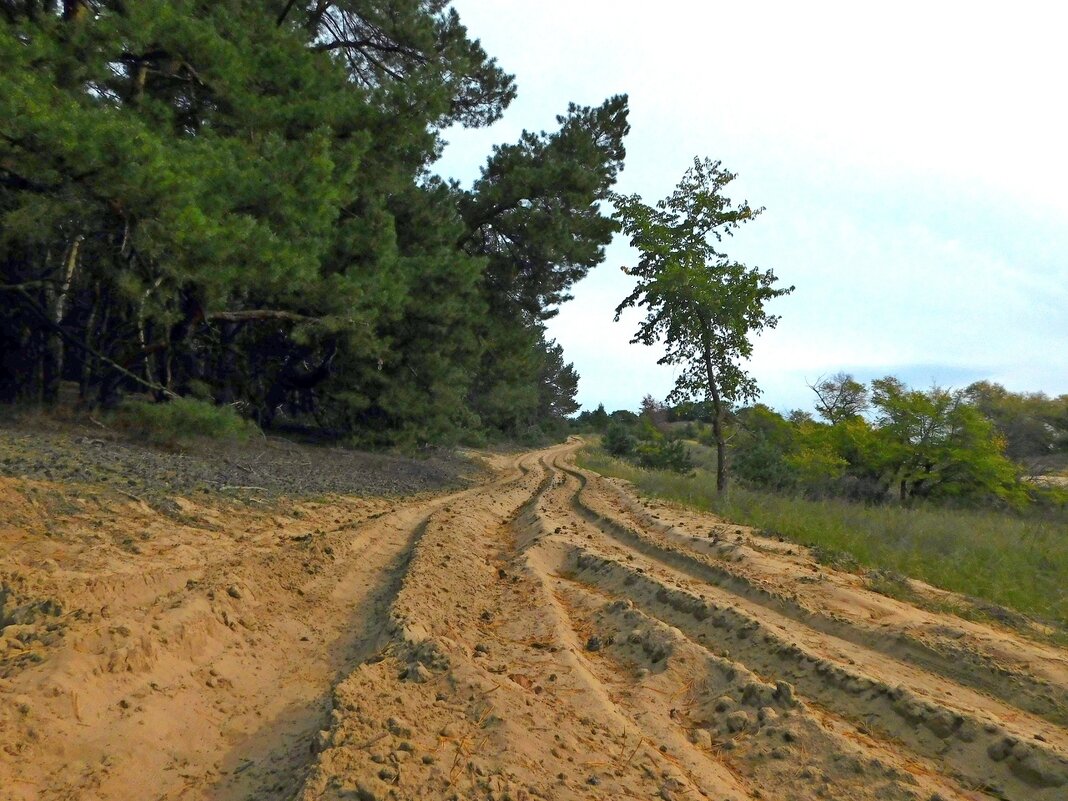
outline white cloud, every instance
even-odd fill
[[[455,4],[463,20],[506,69],[516,72],[521,96],[501,123],[488,131],[453,132],[442,171],[470,181],[496,141],[513,141],[521,128],[549,129],[570,100],[592,104],[617,91],[630,93],[632,133],[621,188],[652,201],[668,193],[694,155],[710,155],[740,174],[737,192],[769,210],[733,243],[731,252],[775,271],[798,291],[775,305],[783,322],[758,342],[753,368],[773,405],[797,405],[806,392],[801,378],[845,367],[903,369],[911,365],[943,365],[946,371],[976,370],[1016,388],[1068,392],[1068,159],[1064,155],[1068,121],[1060,101],[1068,54],[1061,41],[1068,12],[1051,3],[749,3],[543,1],[539,3],[461,0]],[[634,406],[645,390],[664,395],[673,383],[671,369],[655,367],[657,352],[626,345],[634,325],[612,324],[612,309],[630,287],[616,268],[627,259],[625,247],[615,245],[606,264],[581,283],[551,327],[580,371],[582,401]]]

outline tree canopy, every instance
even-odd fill
[[[631,342],[651,345],[662,342],[666,352],[658,362],[680,367],[671,399],[679,402],[701,394],[711,402],[717,451],[717,489],[722,492],[726,486],[726,460],[723,421],[731,403],[754,399],[760,392],[744,365],[752,353],[752,336],[777,324],[778,317],[767,312],[764,306],[772,299],[788,294],[794,287],[777,287],[774,272],[745,266],[719,249],[724,237],[762,212],[745,201],[737,205],[724,193],[736,176],[711,159],[695,159],[693,167],[686,171],[673,194],[653,206],[648,206],[637,196],[616,196],[617,218],[640,257],[637,265],[624,270],[638,279],[635,288],[616,308],[616,320],[627,307],[645,307],[646,314]]]
[[[936,386],[926,390],[910,388],[893,375],[873,380],[868,386],[842,373],[830,380],[837,386],[850,384],[853,396],[870,398],[870,415],[842,414],[818,422],[807,415],[794,413],[787,418],[760,404],[738,410],[732,417],[731,461],[737,476],[756,486],[819,497],[839,496],[871,503],[895,500],[905,505],[930,501],[1020,508],[1041,494],[1041,487],[1020,481],[1027,467],[1008,453],[1006,439],[977,400],[977,387],[954,391]],[[827,389],[817,383],[817,408],[826,407]],[[1015,396],[1001,389],[1005,397]]]
[[[732,476],[751,487],[818,499],[835,497],[871,504],[982,506],[1021,511],[1029,507],[1043,515],[1068,506],[1068,495],[1057,480],[1035,479],[1040,468],[1057,477],[1068,467],[1068,449],[1059,444],[1068,397],[1051,398],[1037,393],[1014,393],[997,384],[978,382],[963,390],[911,388],[892,374],[865,384],[841,372],[830,379],[835,386],[848,385],[853,396],[869,399],[866,414],[844,414],[821,421],[800,410],[784,415],[761,403],[729,409],[723,422]],[[712,469],[707,449],[718,441],[712,419],[701,406],[686,401],[667,408],[646,395],[640,416],[629,412],[583,413],[576,423],[605,433],[602,444],[609,453],[653,467],[687,471],[695,465]],[[815,385],[817,408],[827,405],[822,380]],[[1005,431],[1026,433],[1014,452]],[[1037,429],[1032,423],[1039,409],[1053,421]],[[1041,429],[1045,436],[1032,440]],[[992,404],[997,416],[987,413]]]
[[[516,94],[515,82],[466,30],[455,10],[442,0],[357,0],[263,3],[248,2],[29,0],[0,4],[0,334],[0,398],[53,401],[62,381],[77,382],[83,402],[112,404],[125,392],[191,396],[233,405],[263,424],[310,420],[331,431],[371,442],[436,441],[488,426],[514,435],[535,430],[572,413],[578,377],[542,326],[576,281],[598,262],[617,224],[598,209],[622,167],[628,101],[619,95],[596,107],[570,106],[557,128],[496,147],[470,191],[431,176],[448,126],[486,126],[501,117]]]
[[[999,434],[1004,438],[1006,455],[1023,465],[1030,474],[1039,475],[1048,470],[1054,470],[1068,462],[1068,395],[1050,397],[1042,393],[1015,393],[996,383],[982,381],[971,384],[964,391],[965,398],[990,420]]]
[[[870,408],[870,400],[867,388],[850,374],[840,372],[828,377],[818,379],[816,383],[809,386],[817,396],[816,412],[831,424],[861,416]]]

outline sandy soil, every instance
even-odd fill
[[[0,798],[7,799],[562,799],[818,799],[1063,801],[1068,795],[1068,652],[1002,629],[937,614],[868,591],[863,578],[819,565],[805,550],[707,516],[638,499],[627,486],[575,468],[575,443],[492,461],[492,479],[462,491],[401,501],[335,496],[257,509],[178,500],[181,511],[168,515],[140,501],[103,504],[35,479],[0,479],[0,581],[6,592],[0,652]]]

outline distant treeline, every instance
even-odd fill
[[[735,409],[728,418],[729,468],[735,478],[752,487],[819,498],[837,497],[869,503],[898,502],[908,504],[927,502],[999,506],[1020,509],[1037,500],[1060,506],[1068,505],[1068,488],[1027,480],[1068,470],[1068,395],[1052,398],[1041,393],[1014,393],[995,383],[977,382],[958,392],[937,387],[917,391],[891,375],[865,384],[841,372],[814,384],[817,417],[800,410],[784,416],[762,404]],[[707,448],[712,444],[709,409],[702,403],[666,407],[647,396],[638,415],[628,411],[606,412],[603,407],[580,414],[576,424],[604,432],[604,449],[652,469],[671,469],[684,472],[712,461]]]
[[[230,404],[264,426],[282,416],[372,443],[443,441],[466,432],[496,431],[523,437],[554,426],[575,410],[576,372],[545,334],[544,322],[578,279],[600,261],[617,224],[599,210],[623,165],[627,98],[614,96],[598,107],[570,106],[550,132],[524,133],[518,142],[495,147],[471,190],[431,175],[449,126],[482,127],[497,121],[516,94],[515,86],[443,0],[357,0],[297,2],[158,0],[0,2],[0,330],[0,399],[53,402],[62,382],[76,382],[83,403],[111,405],[130,392]]]

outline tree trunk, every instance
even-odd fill
[[[163,276],[159,276],[151,286],[144,290],[140,299],[137,311],[137,327],[139,344],[142,352],[146,352],[148,347],[145,325],[145,310],[147,302],[152,293],[160,286],[163,280]],[[146,359],[144,363],[145,378],[150,381],[152,380],[150,366],[150,360]]]
[[[67,298],[78,261],[80,246],[84,237],[79,234],[73,238],[64,255],[58,289],[53,289],[50,284],[46,284],[44,294],[47,317],[52,326],[45,336],[42,355],[43,369],[41,392],[42,400],[47,403],[54,402],[58,394],[59,383],[62,378],[64,358],[64,343],[60,330],[65,312]]]
[[[212,322],[223,322],[236,323],[280,320],[281,321],[322,323],[322,319],[310,317],[293,312],[282,310],[259,309],[257,310],[225,311],[208,312],[203,314],[204,320]]]
[[[277,26],[281,26],[285,20],[295,3],[295,0],[288,0],[285,6],[280,13],[276,20]]]
[[[713,432],[716,443],[717,465],[716,482],[717,494],[722,494],[726,491],[727,483],[727,478],[725,460],[725,439],[723,429],[722,403],[716,385],[710,381],[709,388],[713,403]]]
[[[707,391],[712,400],[713,406],[713,432],[716,443],[717,462],[716,479],[717,494],[721,495],[725,493],[727,486],[725,439],[723,428],[723,405],[717,384],[715,371],[712,359],[711,339],[708,322],[702,318],[702,358],[706,373]]]
[[[142,102],[148,75],[148,65],[147,61],[140,61],[137,65],[134,75],[132,100],[133,104],[138,105]],[[125,250],[125,236],[122,250]]]
[[[89,395],[89,390],[93,374],[93,357],[88,350],[83,352],[79,384],[79,400],[82,405],[89,406],[91,402]],[[95,343],[94,330],[101,303],[101,291],[98,283],[93,290],[93,301],[85,325],[85,342],[88,348],[93,348]]]
[[[238,372],[237,354],[234,347],[234,343],[241,328],[241,324],[235,323],[225,323],[221,326],[220,339],[220,350],[216,366],[216,376],[222,379],[221,385],[217,392],[217,402],[221,404],[230,404],[239,398],[234,386]]]

